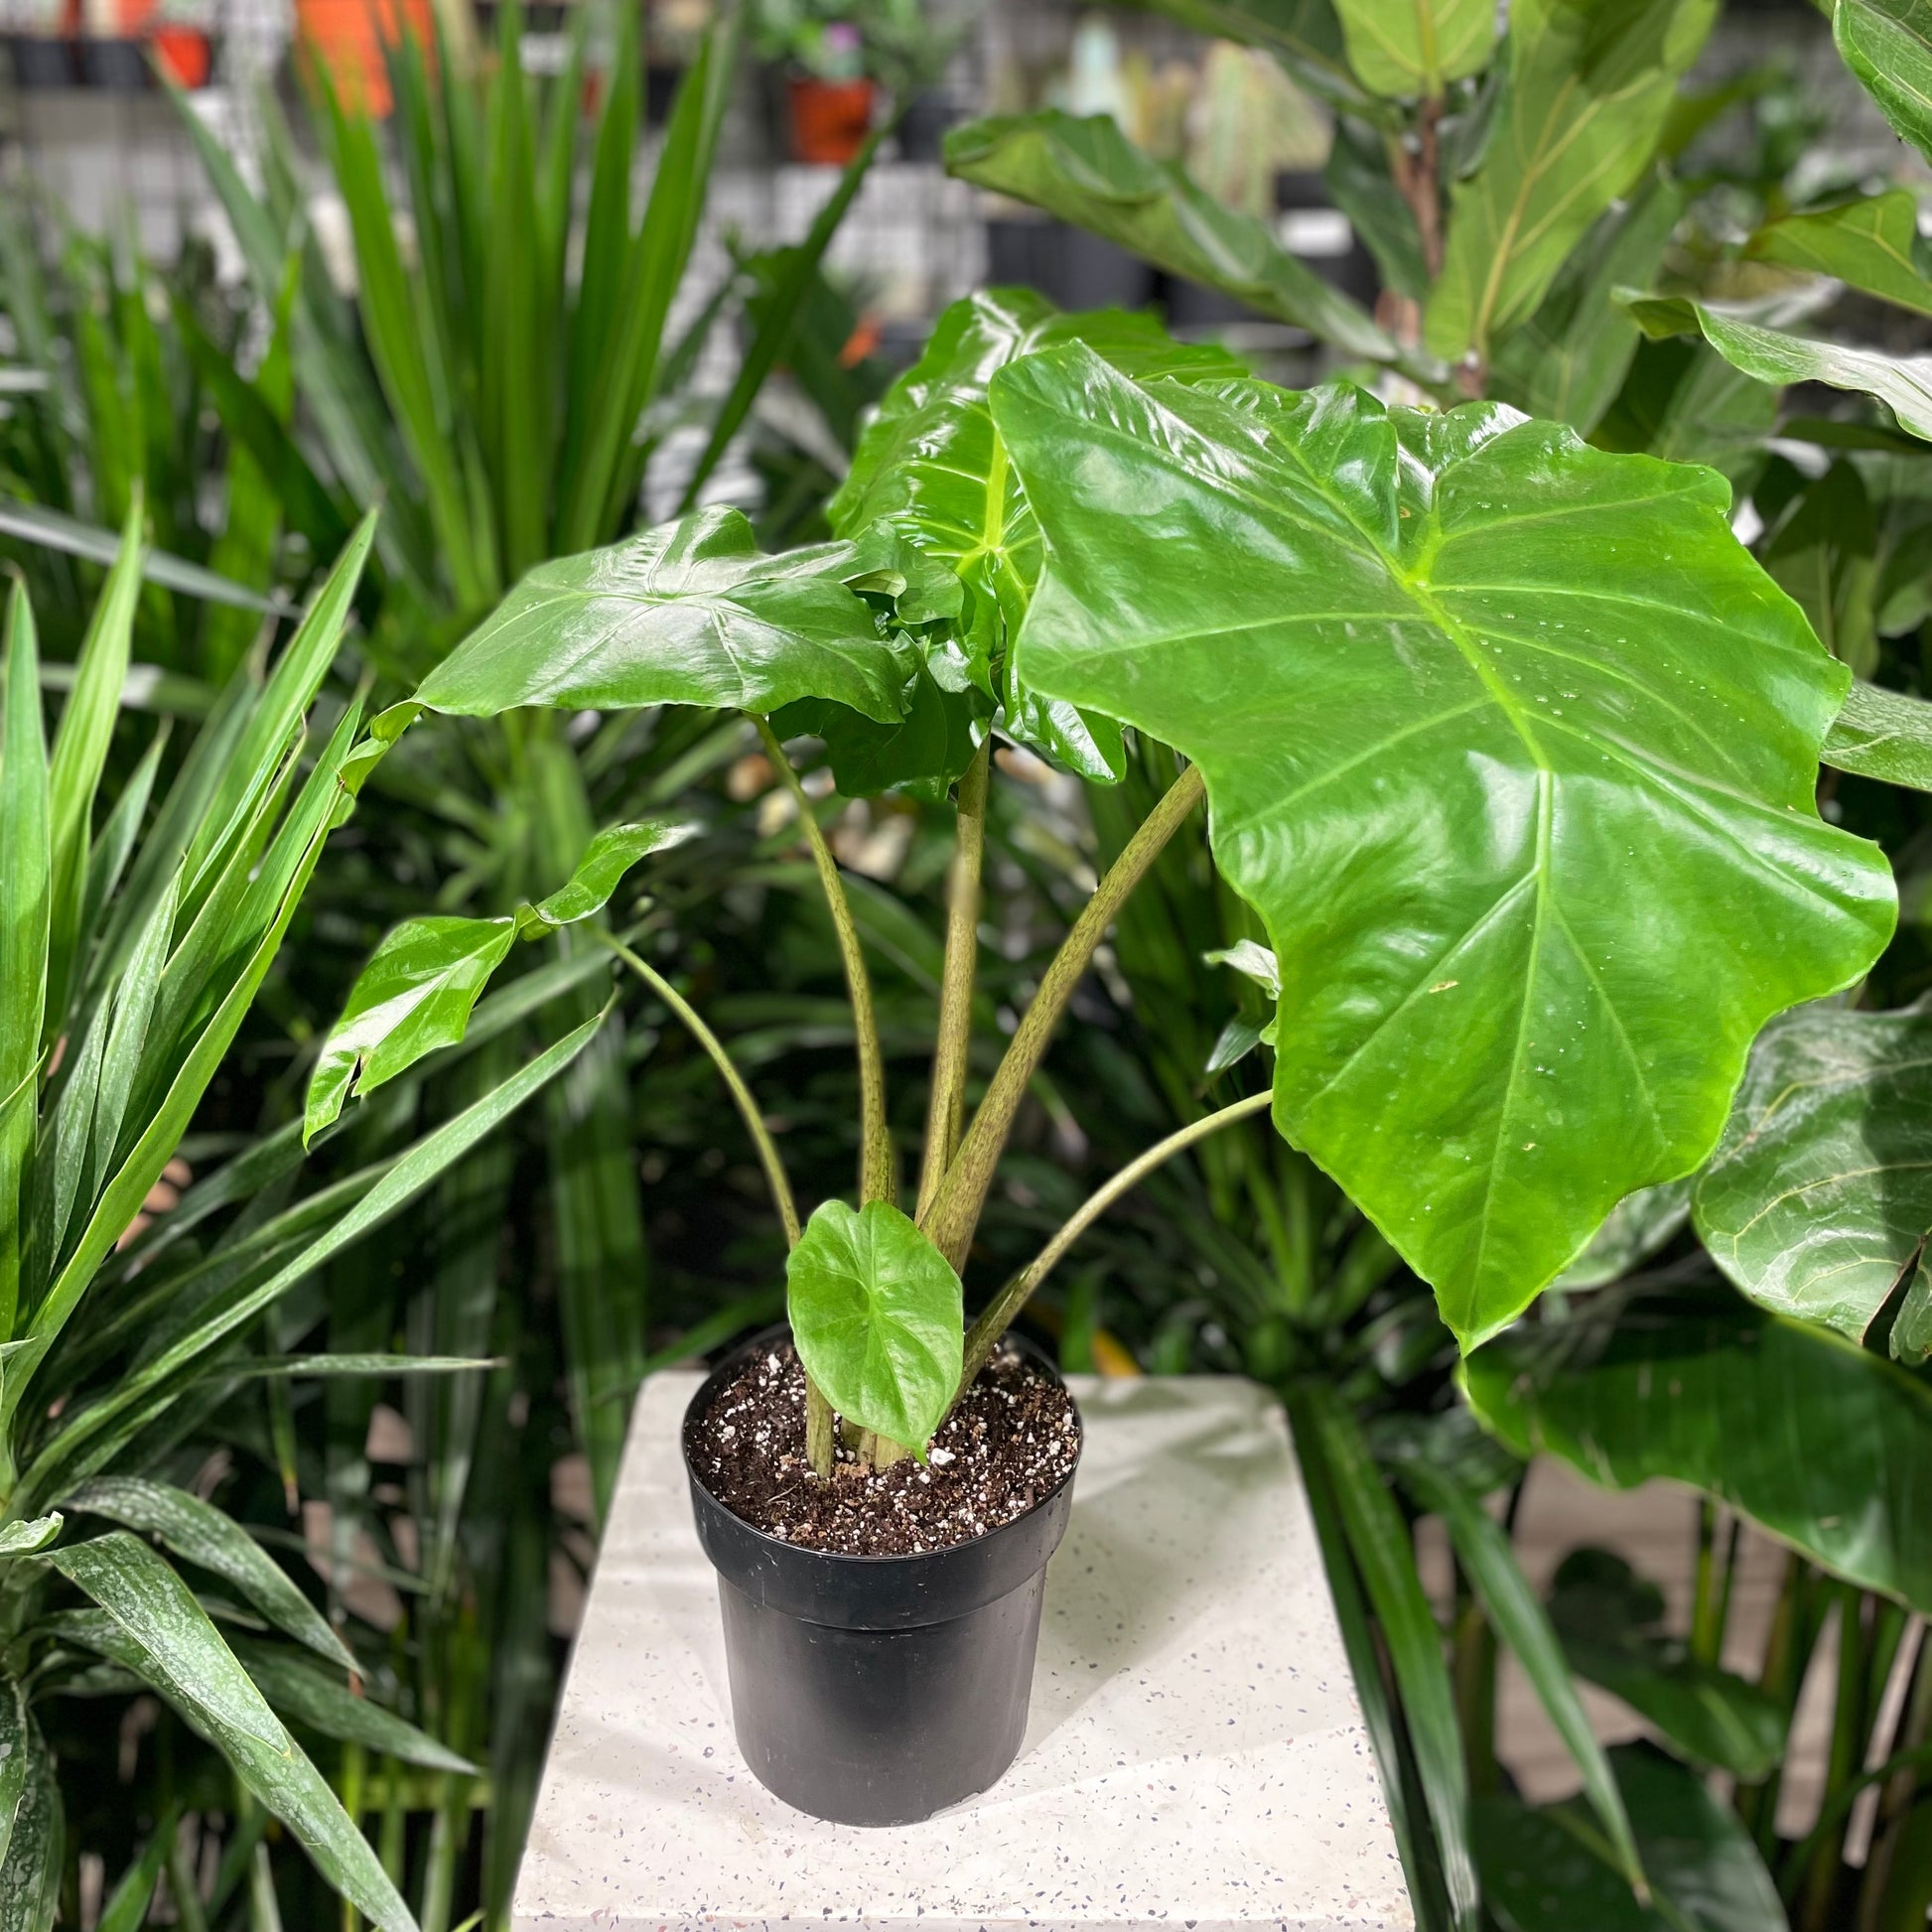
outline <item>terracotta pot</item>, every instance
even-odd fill
[[[157,25],[152,32],[151,41],[156,60],[162,70],[181,87],[192,90],[207,85],[211,67],[211,45],[208,35],[199,29],[180,25]]]
[[[387,117],[392,104],[383,49],[408,31],[427,49],[433,44],[430,0],[297,0],[298,37],[306,57],[320,64],[346,106],[358,108],[375,117]]]
[[[830,81],[807,75],[791,75],[786,81],[793,159],[806,164],[844,167],[855,157],[871,129],[876,91],[872,80]]]

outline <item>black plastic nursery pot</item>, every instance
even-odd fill
[[[707,1490],[691,1464],[692,1441],[710,1404],[752,1353],[788,1339],[788,1329],[768,1329],[725,1360],[698,1391],[685,1413],[681,1439],[700,1542],[718,1574],[735,1731],[754,1775],[781,1800],[815,1817],[875,1828],[916,1822],[990,1787],[1015,1760],[1026,1728],[1046,1566],[1067,1525],[1077,1463],[1023,1516],[974,1540],[922,1555],[860,1557],[809,1550],[766,1535],[731,1512]],[[1016,1337],[1010,1339],[1038,1370],[1060,1379],[1039,1353]]]

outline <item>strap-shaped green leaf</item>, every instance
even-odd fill
[[[341,1668],[356,1672],[360,1667],[324,1617],[278,1564],[240,1526],[219,1509],[185,1490],[144,1477],[105,1474],[80,1485],[62,1500],[69,1510],[104,1517],[127,1528],[157,1536],[174,1554],[222,1578],[274,1625]]]
[[[1716,0],[1533,0],[1512,7],[1504,90],[1480,165],[1452,191],[1444,265],[1425,309],[1425,345],[1440,357],[1488,356],[1494,343],[1534,311],[1566,260],[1599,214],[1637,183],[1650,165],[1680,78],[1700,51],[1717,12]]]
[[[1932,1382],[1814,1324],[1758,1309],[1725,1284],[1647,1291],[1604,1290],[1563,1323],[1521,1325],[1466,1358],[1461,1376],[1478,1419],[1519,1454],[1556,1453],[1600,1485],[1624,1489],[1663,1475],[1717,1497],[1839,1577],[1932,1612],[1932,1542],[1924,1534],[1924,1497],[1932,1491]]]
[[[1691,1171],[1717,1142],[1751,1036],[1774,1012],[1856,980],[1887,941],[1896,913],[1890,870],[1876,849],[1821,823],[1813,802],[1819,747],[1849,680],[1727,529],[1728,489],[1709,472],[1587,450],[1570,431],[1480,404],[1440,415],[1389,409],[1345,383],[1298,397],[1262,384],[1136,387],[1076,347],[1028,358],[995,378],[993,410],[1048,541],[1050,563],[1016,650],[1036,686],[1169,741],[1204,772],[1218,867],[1266,920],[1283,979],[1275,1114],[1284,1132],[1329,1170],[1427,1280],[1466,1347],[1503,1325],[1574,1256],[1625,1192]]]
[[[97,1633],[103,1653],[140,1675],[224,1756],[247,1788],[294,1833],[330,1883],[385,1932],[416,1932],[415,1921],[376,1857],[299,1745],[293,1740],[182,1580],[154,1551],[124,1530],[54,1551],[46,1559],[103,1609],[113,1624]]]
[[[0,1822],[5,1828],[0,1840],[0,1932],[51,1932],[56,1916],[64,1867],[64,1813],[51,1754],[26,1706],[25,1694],[13,1679],[0,1686],[0,1738],[8,1746],[8,1762],[0,1774]]]
[[[964,1336],[962,1288],[957,1274],[909,1218],[890,1203],[872,1200],[859,1211],[836,1199],[820,1204],[787,1260],[788,1310],[795,1345],[807,1372],[842,1418],[924,1455],[924,1446],[949,1409],[961,1375]]]
[[[1781,1017],[1756,1041],[1723,1141],[1698,1181],[1695,1204],[1697,1229],[1715,1260],[1745,1293],[1767,1309],[1803,1316],[1862,1341],[1932,1228],[1932,1009],[1922,1005],[1890,1014],[1818,1006]]]
[[[543,564],[529,572],[496,609],[421,685],[414,701],[434,710],[485,717],[525,705],[626,708],[674,702],[765,713],[804,696],[830,699],[881,721],[898,717],[905,671],[849,579],[872,577],[878,562],[850,545],[825,545],[772,558],[759,553],[750,521],[733,508],[700,511],[604,549]]]
[[[1896,132],[1932,161],[1932,7],[1927,0],[1835,0],[1833,15],[1834,38],[1843,59],[1875,100]]]
[[[1488,62],[1495,40],[1497,8],[1488,0],[1335,0],[1350,66],[1362,84],[1378,94],[1393,98],[1439,97],[1447,83],[1477,73]]]
[[[477,1776],[477,1766],[365,1695],[353,1694],[340,1680],[319,1668],[306,1654],[239,1636],[231,1643],[236,1656],[273,1708],[286,1719],[328,1736],[360,1744],[408,1763],[459,1776]]]

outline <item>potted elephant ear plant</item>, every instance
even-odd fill
[[[1728,529],[1726,485],[1709,470],[1590,450],[1571,431],[1483,402],[1441,413],[1388,406],[1348,382],[1290,394],[1126,315],[1061,316],[1028,294],[995,291],[958,304],[885,402],[831,510],[837,542],[767,558],[736,511],[708,509],[606,550],[543,565],[373,733],[390,739],[418,713],[689,704],[744,712],[797,807],[843,951],[861,1077],[857,1199],[822,1202],[801,1225],[775,1142],[727,1048],[662,974],[592,917],[622,868],[670,834],[619,827],[592,848],[573,925],[648,985],[714,1057],[757,1148],[789,1239],[789,1325],[725,1362],[691,1407],[683,1442],[702,1541],[721,1574],[737,1731],[758,1776],[801,1808],[859,1823],[906,1822],[986,1786],[1021,1738],[1044,1565],[1066,1520],[1079,1424],[1047,1369],[1007,1338],[1028,1297],[1098,1213],[1162,1160],[1258,1109],[1336,1177],[1435,1293],[1465,1348],[1505,1326],[1579,1252],[1623,1195],[1695,1170],[1717,1142],[1752,1036],[1774,1013],[1857,981],[1895,922],[1892,877],[1876,848],[1821,822],[1813,803],[1820,752],[1849,678]],[[1266,925],[1279,992],[1272,1084],[1208,1111],[1108,1179],[1025,1269],[987,1296],[960,1279],[1014,1118],[1062,1012],[1120,907],[1175,830],[1204,802],[1216,866]],[[969,1112],[968,1063],[984,830],[996,743],[1024,745],[1099,782],[1119,774],[1124,728],[1171,745],[1181,773],[1097,884]],[[848,793],[901,786],[949,803],[956,825],[942,980],[917,1186],[900,1195],[867,969],[837,866],[784,745],[809,734]],[[482,981],[517,940],[567,923],[538,905],[490,921],[417,920],[382,945],[317,1074],[331,1106],[459,1034]],[[1000,1489],[963,1448],[1012,1408],[1036,1440]]]

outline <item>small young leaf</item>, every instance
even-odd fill
[[[695,835],[701,829],[693,823],[657,819],[618,825],[599,832],[592,840],[568,883],[536,904],[522,906],[516,915],[519,930],[527,937],[536,937],[595,914],[605,906],[624,873],[648,853],[667,850]]]
[[[1250,939],[1241,939],[1230,947],[1210,950],[1202,955],[1203,962],[1212,965],[1226,965],[1250,979],[1263,990],[1271,1001],[1279,1002],[1282,990],[1279,963],[1274,951]]]
[[[807,1372],[846,1421],[910,1449],[923,1459],[924,1444],[946,1415],[959,1379],[963,1357],[963,1300],[960,1278],[909,1218],[890,1203],[874,1200],[857,1212],[840,1200],[829,1200],[816,1209],[787,1263],[788,1309],[796,1347]]]
[[[384,938],[355,982],[344,1013],[325,1042],[308,1090],[304,1123],[304,1145],[338,1117],[350,1092],[366,1092],[396,1076],[431,1051],[462,1039],[477,999],[515,941],[518,921],[510,916],[483,919],[433,915],[403,921]]]

